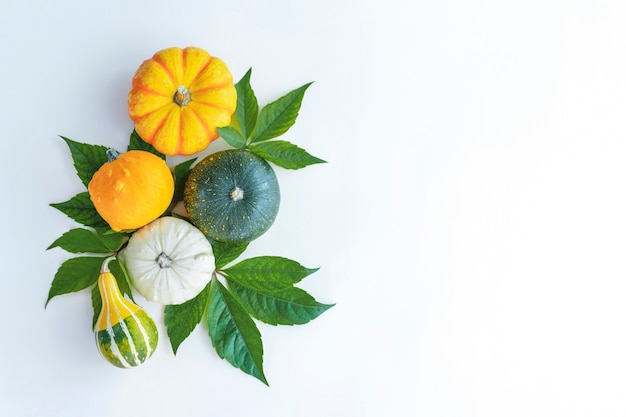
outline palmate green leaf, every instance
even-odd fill
[[[71,253],[95,253],[110,254],[120,247],[125,238],[125,235],[117,233],[108,234],[80,228],[72,229],[65,233],[51,244],[47,249],[51,249],[55,247],[59,247]]]
[[[194,298],[178,305],[167,305],[165,308],[164,321],[174,354],[176,354],[181,343],[187,338],[200,322],[206,311],[209,297],[210,283]]]
[[[69,259],[62,264],[57,271],[51,285],[46,303],[46,306],[53,297],[60,295],[79,291],[87,288],[95,283],[99,275],[100,269],[105,258],[101,257],[84,256]]]
[[[117,258],[108,263],[110,271],[115,278],[121,293],[129,297],[131,301],[135,302],[133,297],[130,283],[128,275],[122,263]],[[93,311],[92,328],[94,327],[102,308],[102,298],[97,284],[92,287],[91,296]]]
[[[172,171],[174,180],[174,192],[171,204],[167,211],[171,211],[177,203],[183,200],[185,184],[189,175],[191,171],[191,167],[197,158],[192,158],[176,165]]]
[[[245,251],[249,244],[249,242],[235,243],[225,242],[221,242],[213,240],[210,241],[215,259],[215,266],[218,270],[222,268],[230,263],[236,259]]]
[[[166,156],[162,153],[158,151],[150,144],[144,141],[138,134],[134,129],[130,136],[129,143],[127,149],[128,151],[133,150],[141,150],[149,152],[159,157],[164,160],[166,159]]]
[[[252,69],[250,68],[240,81],[235,84],[235,86],[237,93],[237,102],[236,109],[234,114],[236,123],[239,127],[240,132],[243,139],[244,145],[256,126],[258,115],[258,102],[250,83]],[[234,145],[227,141],[232,147]],[[238,148],[240,146],[234,146]]]
[[[264,374],[262,366],[263,360],[263,349],[260,332],[247,312],[218,280],[214,279],[210,285],[208,312],[208,330],[214,347],[219,356],[244,372],[255,377],[267,385],[269,385]]]
[[[105,146],[80,143],[62,136],[61,137],[67,144],[70,150],[74,165],[78,176],[86,188],[94,174],[104,163],[108,162],[107,149]]]
[[[313,83],[308,83],[292,91],[261,109],[256,127],[251,136],[251,143],[264,141],[282,135],[295,123],[305,91]]]
[[[96,229],[100,229],[109,228],[109,226],[103,218],[97,212],[89,196],[89,192],[82,192],[73,197],[69,200],[61,203],[52,203],[51,206],[59,210],[77,222],[85,226],[92,227]]]
[[[303,290],[299,288],[293,287],[271,292],[263,292],[242,286],[231,280],[228,280],[229,286],[233,294],[242,305],[254,317],[268,324],[275,325],[295,325],[308,323],[333,306],[333,305],[319,303],[313,297]]]
[[[300,169],[312,164],[325,163],[326,161],[309,154],[307,151],[289,142],[281,140],[273,140],[255,144],[248,147],[248,149],[263,158],[281,167],[288,169]]]
[[[235,148],[240,149],[246,147],[246,139],[243,137],[241,132],[235,128],[231,126],[223,127],[217,129],[219,135],[230,145]]]
[[[317,271],[320,268],[306,268],[297,262],[286,258],[274,256],[261,256],[252,258],[246,259],[222,271],[226,274],[229,279],[248,288],[255,289],[263,292],[280,290],[289,288],[307,276]]]

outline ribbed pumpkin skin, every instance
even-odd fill
[[[218,241],[233,242],[248,242],[257,238],[267,231],[273,223],[277,215],[280,203],[280,193],[278,181],[272,167],[263,159],[248,150],[226,150],[209,155],[194,167],[187,180],[184,193],[184,204],[192,222],[207,236]],[[232,192],[236,187],[240,189],[239,200],[232,199]]]
[[[230,124],[230,119],[236,107],[237,96],[233,81],[232,75],[224,62],[198,47],[170,48],[159,51],[151,58],[143,62],[137,70],[132,81],[132,88],[128,95],[128,104],[129,116],[135,123],[135,128],[140,137],[165,155],[190,155],[204,149],[219,136],[216,129]]]
[[[97,347],[104,358],[113,365],[122,368],[134,367],[146,361],[155,351],[158,341],[158,331],[154,322],[143,309],[124,298],[119,289],[114,276],[108,270],[108,259],[104,264],[98,280],[98,286],[102,300],[102,309],[95,325],[95,335]]]

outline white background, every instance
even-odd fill
[[[5,1],[0,16],[1,67],[0,134],[3,146],[1,182],[3,192],[0,375],[0,416],[322,416],[626,416],[626,201],[624,183],[626,176],[626,3],[617,0],[437,1],[142,1],[111,0],[104,2],[66,1]],[[301,284],[320,301],[338,304],[310,324],[298,327],[261,326],[269,388],[216,357],[205,329],[197,328],[174,357],[163,329],[161,306],[143,303],[161,325],[161,341],[155,356],[136,370],[118,370],[99,358],[91,330],[91,305],[88,291],[57,297],[43,310],[53,273],[70,254],[46,246],[75,224],[48,204],[67,200],[82,189],[60,134],[78,141],[124,148],[133,126],[126,114],[126,96],[135,68],[160,48],[196,45],[225,60],[237,80],[252,66],[252,84],[262,105],[311,80],[297,124],[284,137],[329,162],[299,171],[277,170],[284,199],[275,226],[250,246],[247,255],[281,255],[321,269]],[[219,140],[209,150],[225,148]]]

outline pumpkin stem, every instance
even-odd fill
[[[120,155],[120,153],[116,150],[112,148],[108,148],[110,149],[107,149],[106,153],[108,160],[108,162],[111,162],[118,158]]]
[[[108,265],[110,261],[114,260],[115,258],[115,256],[111,256],[107,258],[106,258],[103,263],[101,267],[100,273],[106,273],[110,272]]]
[[[244,191],[240,188],[236,186],[230,191],[229,195],[232,201],[238,201],[244,198]]]
[[[181,85],[182,86],[179,86],[175,93],[173,97],[173,101],[181,107],[182,107],[188,104],[191,100],[191,95],[189,91],[186,87]]]
[[[174,261],[163,252],[161,252],[155,260],[161,268],[167,268],[172,266],[173,262]]]

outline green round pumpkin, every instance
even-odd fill
[[[280,192],[278,182],[273,169],[264,159],[247,150],[236,150],[221,151],[207,156],[193,168],[186,182],[184,193],[184,204],[192,223],[211,239],[227,242],[248,242],[257,238],[267,231],[273,223],[277,215],[280,202]]]

